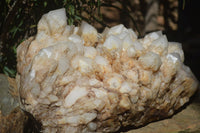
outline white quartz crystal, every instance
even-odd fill
[[[66,108],[70,107],[80,98],[84,96],[88,93],[85,87],[80,87],[78,86],[73,89],[72,90],[65,99],[64,101],[64,105]]]
[[[139,60],[138,60],[141,65],[142,68],[143,66],[143,68],[148,70],[149,69],[154,70],[152,71],[157,71],[160,67],[162,63],[160,58],[159,55],[152,52],[147,52],[147,53],[141,56],[140,56]]]
[[[65,9],[58,9],[45,14],[38,23],[38,29],[36,37],[31,37],[19,45],[17,52],[18,87],[19,89],[22,108],[33,115],[42,125],[42,129],[44,133],[91,132],[113,132],[118,131],[120,127],[129,126],[138,127],[155,120],[162,119],[172,115],[177,110],[189,100],[196,90],[198,84],[190,69],[183,64],[184,58],[184,54],[180,43],[168,42],[166,37],[161,31],[149,33],[143,38],[138,38],[136,34],[132,29],[128,29],[122,24],[109,28],[105,28],[104,33],[98,33],[94,27],[86,22],[82,22],[80,28],[73,25],[67,25],[67,19]]]
[[[84,56],[89,58],[94,59],[95,58],[97,54],[97,50],[93,47],[89,46],[90,47],[84,47]]]
[[[67,21],[66,12],[65,14],[65,9],[61,8],[63,9],[59,9],[57,10],[51,11],[47,14],[43,15],[42,19],[39,21],[38,26],[38,32],[43,31],[49,35],[61,34],[64,30],[67,24],[66,19]]]
[[[116,36],[112,35],[108,37],[105,41],[103,45],[103,46],[109,50],[109,51],[114,50],[121,50],[122,45],[121,47],[122,41]]]
[[[87,46],[92,46],[96,43],[95,42],[99,41],[96,39],[98,39],[97,36],[97,31],[94,27],[83,21],[79,30],[80,33],[82,38],[84,39],[86,47]]]

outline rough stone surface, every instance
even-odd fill
[[[172,117],[167,119],[156,122],[151,123],[146,126],[141,128],[128,131],[127,133],[166,133],[200,133],[200,89],[199,92],[193,97],[192,101],[189,105],[185,107]]]
[[[12,112],[11,111],[8,115],[4,116],[0,111],[0,132],[3,133],[23,133],[26,120],[27,120],[27,118],[23,111],[18,107],[17,107],[13,109]]]
[[[19,104],[17,97],[14,97],[16,93],[16,91],[12,86],[15,82],[16,81],[12,79],[7,77],[6,75],[0,74],[0,132],[3,133],[9,133],[14,132],[19,133],[23,133],[24,122],[25,116],[18,106]],[[14,96],[10,95],[13,94],[14,94]],[[10,80],[10,84],[9,82]]]
[[[16,96],[17,92],[18,94],[17,90],[12,87],[10,83],[9,85],[9,80],[11,81],[12,79],[7,77],[6,75],[0,74],[0,108],[2,115],[7,115],[14,109],[19,105],[18,98],[19,97],[14,97],[14,95]],[[13,96],[11,95],[12,93],[13,95]]]
[[[0,133],[38,133],[42,130],[41,129],[40,123],[35,120],[29,113],[25,112],[19,107],[19,103],[18,101],[19,97],[17,88],[16,83],[14,78],[10,78],[7,76],[3,74],[0,74],[0,117]]]
[[[138,127],[150,122],[171,116],[177,110],[186,103],[196,90],[198,84],[190,69],[183,64],[184,56],[180,43],[168,42],[167,37],[160,32],[148,33],[144,38],[138,39],[134,31],[126,28],[122,25],[118,25],[111,28],[105,28],[104,33],[98,33],[94,27],[85,22],[82,23],[80,27],[70,26],[66,23],[66,15],[64,9],[52,11],[42,17],[38,24],[38,32],[36,36],[32,37],[20,44],[17,50],[17,67],[18,71],[17,80],[22,106],[23,109],[31,113],[38,120],[43,124],[43,132],[95,132],[114,132],[125,126]]]

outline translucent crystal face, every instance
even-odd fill
[[[106,28],[103,33],[98,33],[96,29],[88,23],[84,22],[78,27],[67,25],[65,9],[58,9],[43,15],[38,24],[38,32],[36,36],[30,38],[22,43],[17,49],[18,73],[18,81],[20,92],[21,101],[24,109],[40,120],[44,128],[44,132],[94,132],[98,131],[103,132],[111,132],[116,131],[122,126],[129,126],[127,125],[139,126],[151,121],[170,116],[176,110],[189,100],[189,98],[195,91],[197,87],[197,81],[188,67],[183,64],[184,56],[180,43],[169,42],[165,36],[160,32],[155,32],[148,34],[143,38],[138,39],[137,35],[133,30],[125,28],[122,24],[110,28]]]

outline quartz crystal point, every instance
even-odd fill
[[[172,115],[178,109],[185,104],[197,89],[198,84],[189,67],[183,65],[184,56],[181,44],[173,42],[168,42],[167,37],[160,32],[149,33],[143,38],[138,39],[134,31],[126,28],[121,24],[110,28],[106,28],[103,33],[98,33],[96,29],[86,22],[82,22],[80,28],[73,25],[67,25],[67,18],[65,13],[65,9],[58,9],[43,15],[37,26],[37,35],[21,43],[17,49],[17,68],[18,72],[17,77],[17,81],[19,89],[22,108],[32,114],[38,120],[43,124],[43,132],[49,133],[84,132],[116,132],[120,127],[129,126],[137,127],[152,121],[162,119]]]

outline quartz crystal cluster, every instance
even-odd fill
[[[184,55],[181,44],[173,42],[168,42],[167,37],[160,32],[155,32],[147,34],[144,38],[138,38],[134,31],[126,28],[121,24],[110,28],[106,28],[102,33],[98,33],[96,29],[88,23],[84,22],[78,27],[71,25],[67,25],[65,9],[58,9],[43,15],[37,26],[37,35],[21,43],[17,49],[17,68],[18,70],[17,79],[20,95],[21,105],[23,109],[31,113],[38,120],[43,124],[43,132],[51,133],[82,132],[115,132],[121,127],[129,126],[136,127],[140,126],[152,121],[162,119],[172,115],[178,109],[187,102],[194,93],[198,84],[190,69],[183,64],[184,59]]]

